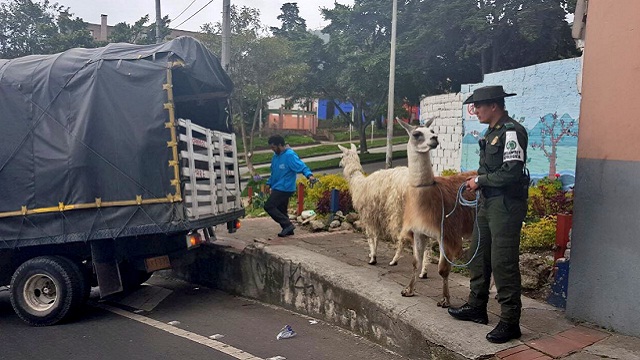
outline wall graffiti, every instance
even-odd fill
[[[480,87],[490,85],[503,85],[506,92],[516,92],[517,96],[506,98],[506,106],[510,116],[521,123],[527,129],[529,136],[529,144],[527,160],[527,166],[534,179],[559,174],[568,185],[573,185],[576,162],[580,104],[581,97],[577,88],[577,79],[580,73],[580,58],[576,58],[539,64],[523,68],[488,74],[482,83],[462,85],[461,92],[467,94]],[[484,135],[487,126],[479,123],[473,111],[473,104],[463,105],[463,132],[461,168],[463,171],[477,169],[479,158],[478,139]]]

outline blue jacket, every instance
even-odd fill
[[[278,155],[274,153],[271,164],[271,175],[267,182],[271,189],[286,192],[294,192],[296,189],[296,174],[301,173],[307,178],[313,174],[308,167],[302,162],[297,154],[292,149],[288,148]]]

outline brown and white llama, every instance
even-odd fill
[[[446,253],[446,257],[451,260],[458,258],[463,254],[462,247],[462,240],[471,236],[475,219],[475,210],[470,207],[456,206],[458,190],[468,177],[474,176],[477,172],[468,172],[450,176],[439,177],[434,175],[429,152],[439,145],[436,134],[428,128],[434,122],[432,118],[425,126],[416,127],[402,121],[398,121],[410,136],[407,147],[408,169],[408,181],[403,181],[408,186],[405,195],[402,236],[407,241],[413,240],[413,274],[407,287],[400,293],[404,296],[414,296],[414,292],[417,273],[417,264],[423,264],[425,251],[430,254],[431,248],[428,244],[428,238],[435,239],[442,242],[441,247]],[[442,307],[450,307],[450,295],[448,285],[448,277],[452,266],[445,257],[445,253],[441,251],[437,270],[443,281],[443,298],[437,304]],[[464,196],[469,201],[475,198],[473,193],[465,191]],[[424,265],[419,277],[427,277]],[[455,208],[455,211],[442,222],[443,217]],[[444,226],[444,233],[441,237],[441,226]]]
[[[379,170],[365,176],[355,145],[351,144],[350,149],[337,145],[343,152],[340,164],[343,169],[343,174],[348,183],[354,209],[358,212],[369,244],[369,264],[377,264],[377,248],[379,239],[387,239],[396,243],[397,248],[394,256],[389,265],[396,265],[401,255],[404,243],[401,234],[403,218],[405,195],[408,189],[409,171],[407,167],[400,167]]]

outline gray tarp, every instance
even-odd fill
[[[112,44],[98,49],[73,49],[59,54],[30,56],[9,60],[0,60],[0,125],[2,136],[0,143],[0,214],[20,210],[54,207],[60,204],[94,203],[97,197],[105,201],[133,200],[138,194],[145,198],[163,198],[176,192],[171,185],[174,170],[168,166],[171,153],[167,145],[171,131],[164,126],[169,120],[169,111],[163,106],[167,101],[167,92],[162,88],[167,82],[167,70],[171,61],[181,61],[185,66],[173,71],[174,95],[192,97],[203,94],[218,94],[216,98],[191,104],[176,105],[176,112],[193,116],[192,121],[209,128],[229,131],[226,103],[233,86],[216,57],[194,38],[181,37],[163,44],[151,45]],[[50,214],[7,217],[0,218],[0,248],[39,243],[84,240],[104,236],[113,237],[137,233],[173,229],[182,217],[180,204],[162,204],[128,209],[76,210]]]

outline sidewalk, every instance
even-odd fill
[[[348,329],[411,359],[499,359],[516,360],[561,358],[566,359],[640,359],[640,341],[636,338],[615,334],[588,324],[577,324],[566,319],[563,311],[544,303],[523,297],[523,311],[521,320],[522,338],[505,344],[490,344],[484,337],[498,322],[499,306],[492,296],[489,305],[489,325],[457,321],[449,316],[446,310],[435,306],[441,295],[441,281],[435,263],[429,268],[428,279],[418,279],[415,297],[405,298],[399,294],[408,282],[411,271],[411,253],[406,251],[396,267],[387,266],[395,251],[386,243],[379,244],[378,266],[367,265],[368,245],[362,234],[347,232],[332,232],[310,233],[298,226],[293,237],[281,238],[275,236],[280,227],[269,218],[244,219],[241,228],[234,234],[220,233],[216,242],[203,248],[202,258],[195,269],[182,275],[190,280],[303,313]],[[465,302],[468,292],[468,278],[452,273],[449,281],[452,305],[457,306]]]

